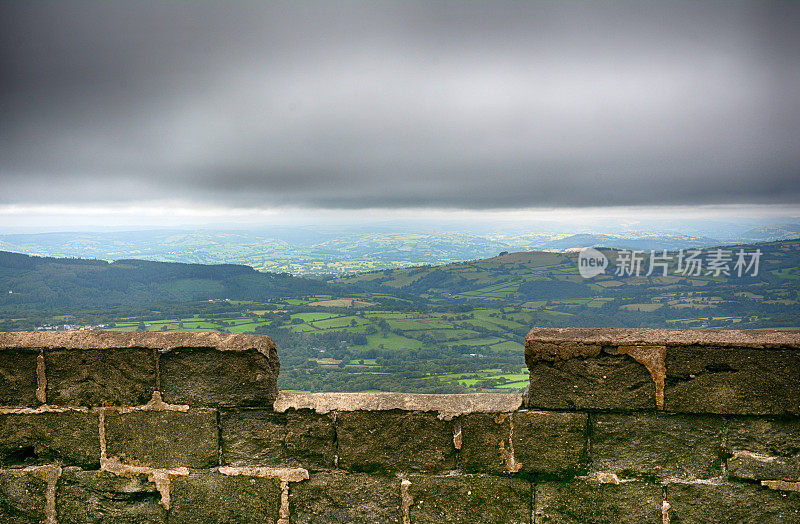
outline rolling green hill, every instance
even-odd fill
[[[544,307],[569,312],[583,308],[649,311],[663,310],[696,312],[702,309],[713,309],[739,315],[798,305],[798,269],[800,265],[800,239],[758,244],[725,246],[722,254],[731,258],[726,267],[729,274],[715,271],[707,266],[718,248],[703,248],[700,257],[705,265],[697,275],[694,271],[680,273],[678,266],[678,252],[667,252],[668,266],[666,272],[657,264],[649,277],[650,251],[641,253],[641,270],[639,275],[622,271],[616,262],[623,252],[618,250],[600,249],[612,263],[605,273],[589,279],[582,278],[578,271],[578,251],[564,253],[536,252],[512,253],[477,261],[366,273],[338,279],[333,282],[356,286],[369,291],[422,297],[436,303],[461,303],[477,305],[526,305],[532,307]],[[748,256],[757,249],[761,252],[756,275],[753,268],[739,276],[735,267],[736,257],[740,249]]]
[[[226,264],[210,265],[154,262],[138,260],[121,260],[111,263],[99,260],[93,260],[38,257],[0,251],[0,306],[83,307],[95,307],[109,304],[140,305],[205,300],[251,300],[328,292],[331,287],[325,283],[284,274],[261,273],[248,266]]]

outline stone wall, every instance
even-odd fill
[[[578,476],[536,485],[535,519],[574,522],[588,521],[739,522],[800,522],[800,333],[760,331],[583,329],[533,329],[526,338],[526,361],[532,378],[523,403],[527,409],[587,414],[587,460]]]
[[[0,522],[524,522],[800,522],[800,335],[796,333],[636,330],[577,330],[533,329],[526,339],[526,361],[532,372],[527,394],[428,395],[383,393],[345,394],[303,394],[277,391],[278,360],[274,344],[268,337],[215,334],[49,333],[0,333]]]

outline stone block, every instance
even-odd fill
[[[312,473],[309,479],[295,484],[290,485],[289,495],[291,522],[296,523],[369,523],[380,524],[402,522],[400,490],[400,482],[397,478],[379,475],[338,471]]]
[[[482,476],[437,476],[413,475],[408,478],[411,484],[406,487],[410,499],[409,514],[411,522],[416,523],[509,523],[529,523],[531,517],[532,485],[526,480],[500,477]]]
[[[242,476],[229,476],[214,472],[195,472],[187,476],[179,476],[172,478],[171,507],[169,514],[169,524],[239,523],[244,524],[253,524],[274,523],[278,521],[281,499],[280,480],[273,478]]]
[[[793,523],[800,522],[800,493],[773,490],[756,485],[735,483],[715,485],[707,484],[682,484],[674,483],[666,486],[666,499],[670,505],[669,514],[669,524],[706,522],[713,523],[723,522],[740,523]]]
[[[526,395],[525,406],[531,409],[576,410],[597,409],[640,410],[656,410],[654,382],[645,366],[626,355],[611,355],[602,353],[597,356],[589,358],[574,358],[553,363],[549,362],[538,362],[530,365],[530,384]]]
[[[394,410],[428,412],[434,412],[444,419],[450,419],[467,413],[478,412],[511,412],[522,407],[522,393],[482,393],[460,394],[438,394],[383,392],[323,392],[313,393],[281,391],[274,405],[274,410],[279,412],[311,410],[321,413],[359,411],[387,411]]]
[[[800,350],[700,347],[676,347],[668,349],[666,365],[665,406],[667,411],[690,413],[739,414],[756,415],[800,415]]]
[[[459,464],[461,468],[468,472],[505,474],[513,471],[515,462],[511,461],[509,442],[510,432],[510,413],[472,413],[463,416],[456,422],[460,425],[462,442],[459,454]]]
[[[277,413],[264,409],[250,409],[246,410],[225,410],[220,413],[220,423],[222,455],[224,465],[241,466],[278,465],[288,465],[284,444],[286,433],[286,415]]]
[[[37,382],[36,376],[38,351],[19,349],[0,349],[0,406],[30,407],[40,404],[36,396]]]
[[[47,383],[46,394],[48,403],[54,405],[83,406],[137,405],[147,403],[156,387],[156,369],[155,356],[152,349],[137,348],[111,349],[76,349],[48,350],[44,352]]]
[[[535,501],[534,522],[551,523],[625,523],[636,524],[645,523],[662,524],[662,487],[656,484],[641,482],[628,482],[617,484],[609,483],[605,484],[589,481],[574,481],[572,482],[544,482],[535,484]]]
[[[391,411],[355,411],[339,413],[337,419],[337,433],[339,460],[339,466],[348,469],[366,471],[436,471],[455,468],[455,448],[453,442],[453,428],[450,421],[440,420],[435,413]]]
[[[269,410],[255,409],[251,410],[231,410],[220,413],[223,463],[235,466],[279,466],[302,467],[306,469],[321,469],[334,467],[334,459],[336,451],[336,436],[332,417],[318,414],[305,410],[298,412],[291,411],[285,414],[275,413]]]
[[[98,415],[94,414],[68,411],[69,412],[50,412],[30,414],[0,414],[0,465],[18,465],[25,466],[51,463],[63,465],[77,465],[89,468],[99,467],[100,449]]]
[[[86,471],[76,468],[65,468],[58,480],[56,496],[58,524],[109,523],[162,523],[166,521],[166,512],[159,502],[161,496],[154,483],[149,481],[146,474],[119,476],[103,471]]]
[[[559,413],[520,410],[516,412],[496,414],[473,413],[461,417],[462,444],[459,456],[459,464],[467,472],[504,474],[513,473],[540,473],[562,475],[584,470],[586,460],[586,437],[587,415],[580,413]]]
[[[0,522],[24,524],[38,524],[46,521],[46,505],[47,483],[41,476],[30,470],[26,471],[13,470],[0,470]]]
[[[719,417],[653,414],[599,414],[592,416],[591,441],[592,458],[591,471],[602,473],[613,473],[623,478],[711,478],[721,475],[723,459],[722,442],[725,422]]]
[[[525,473],[560,475],[568,475],[585,471],[587,459],[586,449],[587,441],[586,437],[588,417],[585,413],[562,413],[530,411],[521,410],[513,413],[511,420],[513,424],[512,441],[516,460],[520,465],[520,472]]]
[[[727,429],[726,450],[730,456],[727,460],[727,469],[730,476],[735,478],[757,480],[777,480],[796,481],[800,480],[800,420],[775,420],[748,418],[737,418],[730,421]]]
[[[273,357],[269,357],[256,350],[221,350],[198,348],[178,348],[162,354],[160,358],[161,388],[164,400],[169,403],[186,404],[193,406],[271,406],[277,397],[277,377],[279,368],[276,353],[272,352]]]
[[[218,433],[216,411],[207,409],[192,409],[187,412],[173,411],[137,411],[126,413],[110,413],[106,415],[105,428],[107,453],[108,457],[117,457],[125,464],[158,468],[171,468],[184,466],[191,468],[206,468],[218,465]]]
[[[326,415],[321,415],[308,411],[303,411],[287,413],[286,433],[284,442],[287,455],[290,460],[290,465],[299,465],[307,469],[333,468],[336,452],[336,431],[332,418]]]

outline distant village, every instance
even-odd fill
[[[103,330],[106,326],[105,324],[89,325],[64,324],[62,325],[52,325],[46,324],[44,325],[35,327],[35,330],[40,331],[77,331],[98,330]]]

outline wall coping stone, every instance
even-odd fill
[[[525,351],[526,361],[533,362],[541,360],[552,361],[565,360],[576,357],[588,357],[597,356],[602,346],[663,346],[668,347],[693,346],[761,349],[800,349],[800,330],[779,331],[767,330],[717,330],[707,329],[699,330],[639,328],[635,329],[613,328],[533,328],[525,338]]]
[[[522,393],[507,394],[501,393],[445,394],[417,394],[386,392],[342,393],[297,393],[280,391],[273,409],[278,412],[284,412],[288,410],[312,409],[318,413],[323,414],[334,411],[376,411],[393,410],[416,411],[434,411],[439,413],[439,418],[446,419],[473,412],[482,412],[491,413],[516,411],[522,408]]]
[[[165,352],[178,348],[211,348],[223,351],[242,351],[255,350],[269,357],[276,357],[276,346],[273,340],[265,335],[253,335],[218,333],[176,333],[100,331],[68,331],[32,332],[0,332],[0,349],[106,349],[139,348],[154,349]]]

